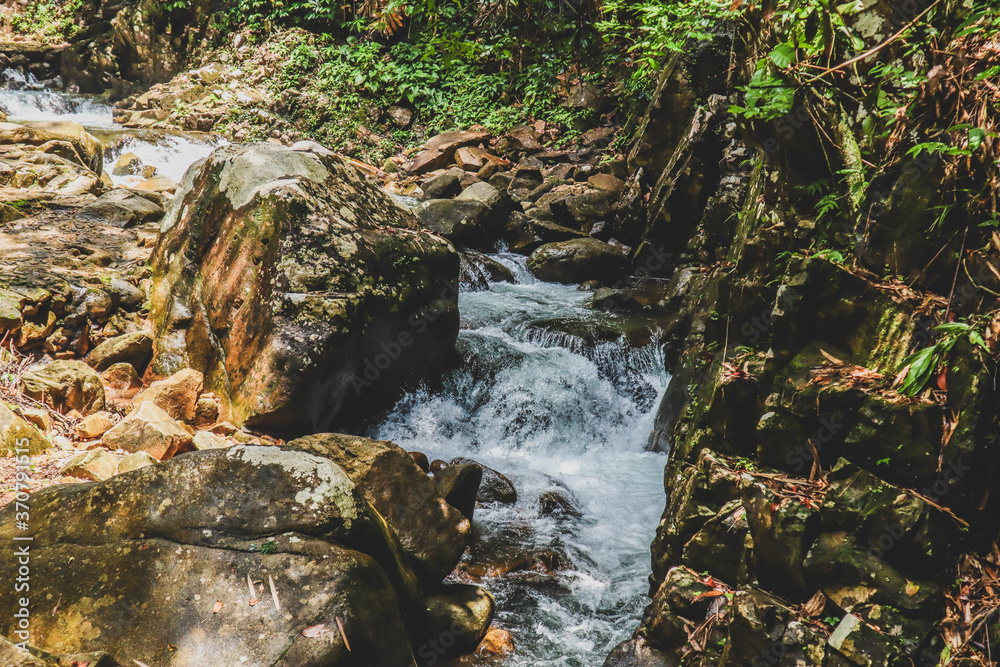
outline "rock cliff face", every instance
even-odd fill
[[[205,372],[206,386],[223,399],[223,412],[237,424],[279,432],[314,432],[358,420],[389,401],[405,382],[439,366],[453,349],[458,329],[457,290],[459,256],[449,242],[421,229],[415,219],[343,160],[315,144],[289,149],[263,144],[219,148],[202,164],[191,169],[164,220],[151,261],[155,278],[150,314],[158,333],[150,375],[166,376],[186,366]]]
[[[668,64],[630,157],[631,180],[617,209],[641,239],[635,264],[669,278],[676,317],[672,330],[673,379],[660,407],[650,448],[670,453],[665,472],[666,506],[652,547],[651,602],[636,633],[608,656],[606,667],[697,665],[936,665],[943,654],[971,650],[972,636],[954,596],[958,586],[969,592],[969,609],[985,609],[975,578],[994,567],[989,553],[999,531],[991,493],[997,468],[996,393],[990,354],[963,321],[936,329],[957,316],[988,324],[996,304],[995,275],[975,268],[996,263],[997,247],[960,220],[929,221],[944,171],[936,162],[923,169],[905,157],[878,172],[830,222],[817,215],[805,186],[839,171],[854,169],[865,141],[856,109],[825,107],[819,116],[748,122],[726,111],[745,72],[735,71],[729,81],[698,75],[733,44],[736,62],[753,63],[768,53],[752,35],[724,34]],[[934,342],[950,345],[927,390],[912,397],[901,393],[899,372],[909,354]],[[887,9],[879,4],[855,19],[885,23]],[[977,237],[964,255],[957,253],[963,232]],[[861,261],[853,266],[843,258],[852,251]]]

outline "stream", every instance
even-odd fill
[[[525,257],[500,252],[493,257],[513,270],[516,283],[491,283],[486,290],[461,292],[459,299],[462,323],[458,344],[459,364],[432,388],[421,388],[404,396],[366,435],[394,441],[406,449],[423,451],[432,459],[472,458],[510,477],[520,495],[516,504],[477,507],[474,524],[480,543],[466,559],[491,560],[512,552],[556,554],[558,563],[551,573],[526,570],[482,578],[481,582],[497,599],[496,625],[512,633],[516,653],[499,664],[505,667],[600,667],[609,651],[635,628],[646,604],[651,543],[663,506],[663,456],[644,451],[657,406],[669,380],[658,345],[630,348],[613,342],[590,347],[568,337],[548,335],[532,323],[549,318],[593,319],[608,316],[583,307],[588,294],[570,286],[538,282],[524,268]],[[159,173],[179,182],[188,167],[224,142],[208,135],[127,129],[114,125],[110,107],[92,99],[46,91],[0,90],[0,105],[13,121],[68,120],[80,123],[105,143],[105,169],[109,174],[121,153],[132,152]],[[573,511],[544,513],[538,497],[552,490],[571,503]],[[142,179],[135,176],[111,176],[115,184],[129,186]]]

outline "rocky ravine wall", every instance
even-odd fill
[[[854,110],[832,108],[816,123],[790,117],[751,126],[726,112],[747,72],[735,66],[728,81],[723,78],[731,62],[750,68],[767,53],[752,35],[722,34],[668,63],[630,156],[631,188],[619,207],[621,221],[640,219],[632,231],[641,238],[636,264],[671,280],[667,293],[677,312],[669,337],[674,376],[660,409],[649,447],[670,453],[665,472],[666,506],[652,547],[651,602],[635,635],[612,652],[604,667],[699,665],[937,665],[943,656],[969,655],[972,618],[993,636],[996,620],[979,581],[993,566],[997,524],[990,491],[997,463],[994,366],[987,353],[960,338],[935,389],[910,399],[891,388],[902,359],[935,338],[931,328],[953,316],[990,312],[995,306],[993,279],[959,277],[948,300],[956,256],[930,270],[898,269],[907,280],[887,282],[865,268],[922,266],[943,243],[939,234],[926,234],[940,166],[905,161],[876,177],[876,186],[835,221],[829,247],[849,258],[843,266],[813,248],[817,217],[802,199],[800,187],[858,162]],[[868,11],[867,20],[883,20],[892,6],[881,2]],[[868,262],[849,268],[852,249]]]

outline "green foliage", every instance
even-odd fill
[[[80,29],[75,15],[83,7],[83,0],[31,0],[22,12],[13,14],[10,19],[12,29],[17,33],[32,36],[36,36],[48,41],[63,41],[73,36]]]
[[[953,322],[935,326],[934,331],[944,336],[937,342],[912,354],[903,361],[901,367],[908,370],[899,392],[912,398],[920,393],[928,383],[944,357],[954,346],[957,341],[966,336],[969,342],[987,351],[989,350],[982,335],[969,324],[962,322]]]

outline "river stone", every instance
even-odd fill
[[[93,414],[82,420],[74,426],[74,434],[82,440],[91,440],[99,438],[114,426],[114,416],[110,412],[103,411]]]
[[[139,393],[134,399],[135,405],[148,400],[166,412],[171,418],[188,423],[194,423],[197,415],[197,404],[204,385],[204,379],[201,373],[192,369],[183,369],[168,378],[154,382],[147,388]]]
[[[448,170],[432,178],[426,183],[422,187],[423,194],[421,200],[444,199],[450,199],[461,193],[462,189],[460,175],[453,172],[453,170]]]
[[[98,372],[103,372],[116,363],[127,363],[134,367],[137,373],[143,372],[152,355],[153,338],[149,332],[139,331],[108,339],[93,349],[88,356],[89,365]]]
[[[14,455],[16,449],[27,449],[29,454],[33,456],[44,452],[51,448],[52,444],[44,435],[26,421],[16,414],[5,403],[0,403],[0,456],[7,456]]]
[[[200,451],[202,450],[224,448],[232,447],[235,443],[220,435],[215,434],[208,431],[198,431],[193,438],[193,448]]]
[[[453,199],[435,199],[421,202],[414,211],[427,228],[434,233],[444,237],[461,247],[489,248],[492,233],[489,224],[491,218],[489,206],[477,201]]]
[[[458,464],[449,466],[435,473],[434,477],[438,490],[447,502],[458,510],[471,522],[473,518],[477,495],[483,476],[483,468],[473,464]]]
[[[76,214],[76,218],[85,221],[97,221],[123,228],[135,224],[159,220],[164,214],[164,208],[141,193],[136,191],[119,188],[104,194],[95,201],[85,206]]]
[[[141,452],[135,452],[123,457],[117,466],[116,474],[122,474],[145,467],[158,464],[156,459],[146,452]]]
[[[56,361],[41,367],[33,367],[23,374],[21,382],[21,391],[29,397],[48,404],[58,410],[70,411],[76,410],[85,416],[103,410],[105,406],[105,397],[103,385],[97,373],[84,362],[76,360]]]
[[[610,245],[591,238],[582,238],[542,245],[535,250],[528,259],[527,268],[539,279],[550,282],[579,283],[589,280],[598,280],[606,284],[614,283],[625,275],[629,268],[628,261],[622,251]]]
[[[404,449],[390,442],[338,434],[320,434],[293,440],[288,446],[327,458],[339,465],[361,490],[365,497],[385,519],[398,536],[408,562],[423,583],[437,584],[453,570],[464,552],[471,528],[470,522],[455,508],[445,502],[433,483]]]
[[[493,503],[506,504],[513,504],[517,502],[518,496],[515,486],[505,475],[474,460],[462,457],[457,457],[450,460],[449,465],[473,464],[481,468],[483,472],[481,483],[477,495],[477,502],[485,504]]]
[[[106,432],[102,438],[102,443],[110,449],[120,449],[130,452],[144,451],[161,461],[169,458],[190,448],[193,440],[192,435],[158,406],[149,401],[143,401],[139,407],[118,424]]]
[[[424,607],[425,637],[435,640],[445,651],[440,657],[445,659],[475,651],[487,633],[493,620],[495,605],[493,597],[482,587],[465,584],[450,584],[442,587],[424,597]],[[418,656],[426,659],[428,655],[421,655],[418,650]]]
[[[435,136],[426,142],[422,149],[405,167],[406,171],[416,174],[420,174],[447,167],[452,163],[456,150],[461,147],[488,143],[491,135],[488,131],[471,130],[463,131],[446,132]]]
[[[0,123],[0,144],[23,144],[33,146],[39,146],[54,141],[67,141],[72,145],[75,154],[69,160],[88,169],[99,177],[103,168],[103,148],[99,140],[88,133],[82,125],[69,121],[48,121],[50,122]]]
[[[325,430],[337,423],[356,422],[393,400],[404,382],[435,371],[453,350],[458,330],[457,293],[458,255],[449,243],[421,230],[418,221],[342,159],[324,150],[293,150],[269,144],[223,146],[189,171],[165,219],[151,260],[154,278],[150,317],[157,335],[151,374],[162,378],[186,366],[204,372],[206,387],[221,399],[223,419],[260,430],[296,433]]]
[[[142,383],[136,372],[135,368],[130,364],[124,363],[115,363],[99,375],[105,388],[107,401],[112,404],[121,407],[129,405],[131,400],[142,388]]]
[[[80,452],[64,464],[58,474],[93,481],[100,481],[110,478],[117,472],[119,464],[123,457],[118,456],[102,449]]]
[[[327,459],[276,447],[240,447],[197,452],[96,483],[47,487],[32,494],[32,636],[44,650],[67,652],[105,650],[122,664],[140,663],[171,666],[244,664],[248,655],[254,663],[289,667],[408,666],[412,660],[404,618],[416,598],[415,581],[401,566],[392,537],[344,472]],[[0,634],[10,636],[15,626],[15,595],[0,596]],[[0,511],[0,538],[8,544],[17,533],[14,503]],[[0,563],[0,576],[11,581],[17,566],[15,558]],[[249,604],[248,574],[256,581],[256,604]],[[348,653],[336,623],[339,616],[351,646]],[[272,581],[282,609],[278,613],[269,590]]]

